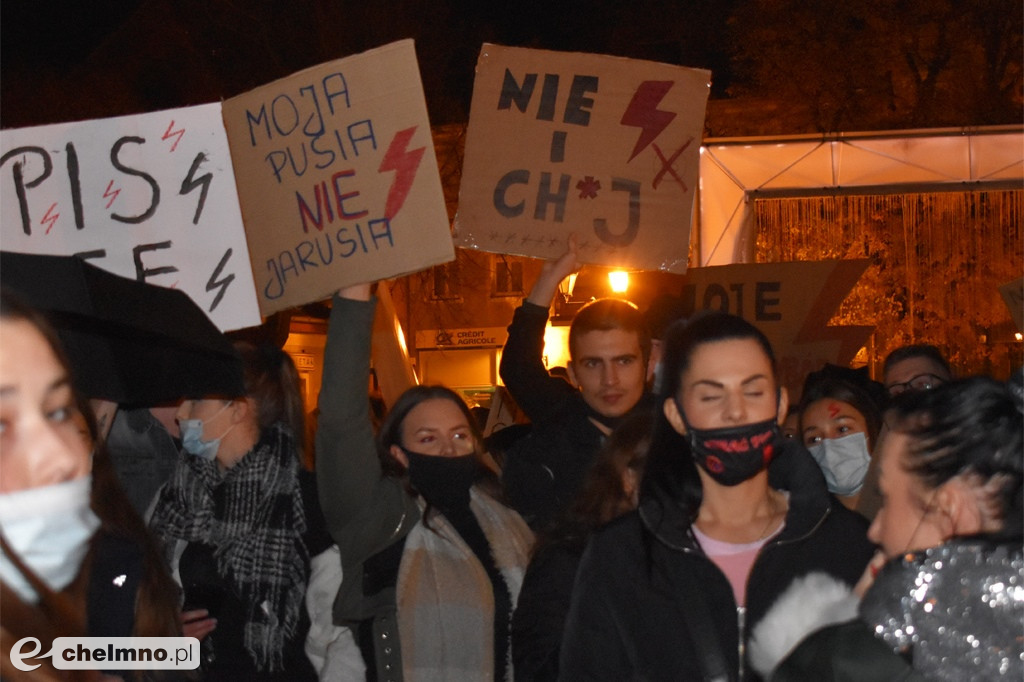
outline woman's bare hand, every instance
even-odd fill
[[[180,616],[182,627],[182,634],[186,637],[194,637],[200,641],[217,627],[217,620],[209,616],[208,610],[204,609],[199,609],[182,612]]]

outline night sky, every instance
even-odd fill
[[[635,3],[607,0],[522,0],[512,3],[471,0],[410,0],[382,3],[315,0],[231,2],[227,0],[58,0],[51,2],[6,2],[0,13],[0,124],[7,127],[127,114],[197,104],[229,97],[303,68],[405,38],[414,37],[433,124],[466,122],[475,62],[483,42],[548,49],[604,53],[711,69],[714,75],[712,97],[724,95],[730,80],[725,37],[726,21],[735,0],[647,0]]]

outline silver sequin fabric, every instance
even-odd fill
[[[1024,680],[1024,551],[1019,543],[997,544],[977,540],[952,542],[890,561],[879,574],[859,606],[861,618],[873,628],[876,636],[890,645],[895,652],[909,655],[914,669],[931,680],[958,682],[969,680]]]

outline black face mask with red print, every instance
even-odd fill
[[[714,429],[696,429],[683,417],[691,448],[691,455],[696,463],[714,480],[723,486],[734,486],[753,477],[768,467],[776,451],[781,434],[776,418],[755,423]],[[677,403],[680,416],[685,414]]]

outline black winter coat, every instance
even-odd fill
[[[580,564],[564,636],[559,667],[562,680],[669,681],[704,679],[700,652],[719,652],[721,666],[731,680],[758,680],[745,661],[745,647],[749,632],[793,578],[815,571],[825,572],[851,585],[859,579],[874,549],[866,537],[867,521],[829,498],[821,471],[803,447],[787,442],[769,470],[770,485],[789,492],[789,508],[782,531],[762,548],[748,578],[746,608],[737,607],[728,579],[702,551],[693,534],[688,516],[674,498],[644,497],[639,509],[609,524],[593,536]],[[687,613],[699,624],[691,629],[687,623]]]

